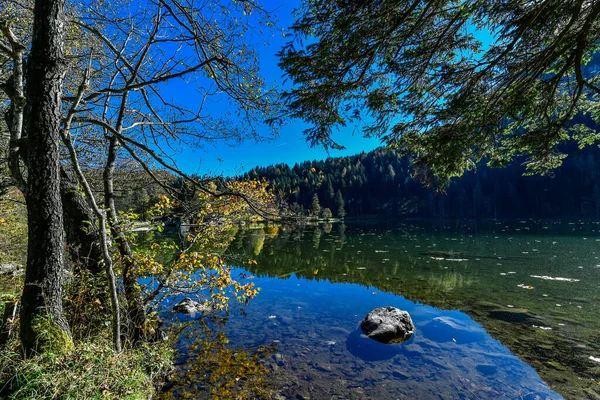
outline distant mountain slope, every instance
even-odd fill
[[[335,217],[342,212],[341,204],[347,216],[376,215],[394,216],[404,215],[458,217],[598,217],[600,213],[600,151],[596,145],[579,151],[574,144],[561,149],[569,155],[562,166],[551,176],[523,176],[523,169],[517,161],[503,169],[493,169],[483,165],[453,181],[445,195],[425,187],[413,178],[413,171],[407,158],[399,156],[395,150],[381,149],[346,157],[331,158],[321,161],[306,161],[291,168],[285,164],[254,168],[246,174],[246,178],[265,178],[291,202],[297,203],[307,210],[311,209],[316,193],[321,210],[329,208]]]

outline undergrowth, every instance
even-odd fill
[[[73,335],[72,348],[62,348],[58,343],[31,357],[24,360],[16,332],[4,347],[0,348],[0,399],[26,399],[30,400],[45,399],[150,399],[161,386],[162,380],[171,370],[174,351],[171,343],[167,341],[145,344],[134,348],[128,347],[121,353],[115,352],[107,327],[110,315],[99,299],[106,298],[104,281],[100,278],[95,279],[87,273],[76,273],[68,282],[65,289],[65,313],[70,323]],[[18,300],[18,290],[0,295],[0,312],[8,302]],[[44,321],[38,321],[39,328],[44,331]],[[18,326],[18,319],[14,324]]]
[[[74,350],[59,356],[49,352],[24,359],[16,342],[12,342],[0,354],[0,397],[10,399],[150,399],[157,388],[156,384],[170,370],[173,351],[166,342],[143,345],[137,348],[127,349],[120,353],[114,352],[110,339],[106,337],[76,342]]]

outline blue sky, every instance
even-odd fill
[[[233,146],[226,143],[219,143],[201,148],[186,148],[173,155],[179,167],[186,172],[201,175],[223,175],[228,176],[240,174],[256,166],[264,166],[281,163],[292,165],[301,161],[356,154],[363,151],[368,152],[382,145],[379,139],[368,139],[361,136],[359,127],[349,126],[334,134],[334,140],[346,148],[342,150],[332,150],[328,153],[322,148],[310,148],[306,142],[302,132],[307,126],[301,121],[292,121],[281,128],[279,136],[270,141],[257,143],[248,141]],[[254,37],[253,41],[259,56],[261,74],[266,80],[267,86],[285,88],[291,86],[289,81],[282,87],[283,73],[278,67],[278,57],[275,55],[288,40],[281,32],[289,32],[289,28],[293,23],[293,9],[299,5],[300,0],[266,0],[260,3],[275,16],[277,27],[270,36]],[[191,103],[197,98],[193,86],[183,82],[177,83],[173,82],[167,90],[170,96],[176,96],[178,100],[187,99]],[[471,26],[471,30],[483,43],[485,49],[493,40],[493,36],[490,32],[478,30]],[[229,105],[216,103],[211,106],[216,110],[221,111]],[[264,128],[265,135],[269,129]],[[194,108],[192,103],[189,108]]]
[[[201,149],[187,148],[177,154],[176,159],[178,166],[188,173],[207,174],[214,174],[230,176],[244,172],[256,166],[265,166],[278,163],[287,163],[291,165],[301,161],[356,154],[372,150],[380,145],[380,140],[363,138],[359,133],[354,133],[356,127],[348,127],[335,135],[336,141],[347,148],[341,151],[331,150],[329,154],[322,148],[309,148],[302,133],[306,126],[300,121],[292,121],[288,124],[281,127],[279,136],[272,141],[257,143],[249,141],[234,146],[224,143],[208,145]],[[269,45],[264,45],[263,41],[257,40],[256,46],[259,53],[261,72],[262,76],[266,78],[268,86],[273,85],[280,87],[283,80],[283,72],[277,67],[278,59],[275,55],[287,40],[280,32],[274,32],[273,36],[269,37]],[[267,1],[263,3],[267,8],[276,9],[275,13],[278,25],[286,31],[293,22],[292,12],[298,1]],[[174,95],[194,97],[193,93],[182,93],[178,89],[191,90],[184,85],[178,86],[177,90],[172,86],[170,92]]]

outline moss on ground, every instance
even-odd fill
[[[66,331],[57,327],[55,323],[49,318],[38,316],[33,319],[32,326],[37,338],[36,347],[39,352],[56,354],[54,355],[67,354],[74,350],[73,340]]]

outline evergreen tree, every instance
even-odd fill
[[[322,213],[322,217],[325,219],[331,219],[333,216],[331,210],[328,208],[324,208]]]
[[[335,195],[335,192],[330,177],[328,177],[327,182],[327,186],[326,195],[325,199],[326,199],[325,205],[328,206],[333,206],[334,199]]]
[[[247,177],[266,178],[276,190],[288,195],[288,201],[297,203],[300,207],[312,211],[313,201],[316,195],[320,210],[325,207],[330,208],[336,217],[365,215],[395,216],[412,215],[424,216],[502,218],[521,217],[596,217],[594,204],[600,204],[600,188],[600,173],[600,149],[591,146],[581,150],[573,143],[560,149],[570,155],[562,167],[553,172],[555,177],[523,176],[525,170],[519,159],[502,169],[491,168],[482,163],[459,179],[454,179],[444,193],[423,186],[416,177],[409,158],[400,156],[396,149],[377,149],[371,152],[345,157],[331,158],[321,161],[306,161],[288,169],[281,165],[256,168],[248,172]],[[335,192],[332,204],[322,203],[325,188],[329,187],[329,181]],[[323,179],[307,179],[315,174],[310,171],[317,168]],[[388,172],[394,169],[394,177]]]
[[[344,218],[346,214],[345,209],[345,205],[343,197],[341,192],[338,188],[338,190],[335,197],[335,205],[337,212],[337,217],[340,218]]]
[[[320,212],[321,207],[320,206],[319,200],[317,194],[315,193],[312,198],[311,211],[311,212],[314,216],[318,216]]]

